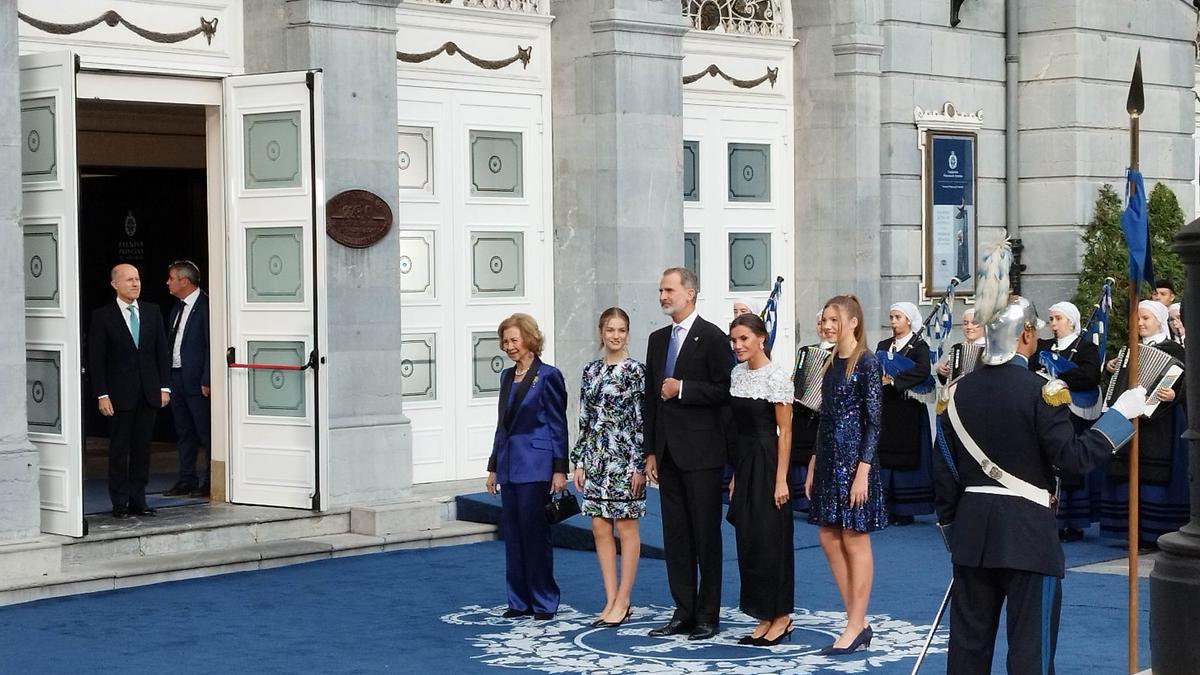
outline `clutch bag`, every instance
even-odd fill
[[[568,518],[581,512],[579,504],[575,495],[568,491],[564,490],[554,494],[544,507],[546,519],[549,524],[554,524],[559,523]]]

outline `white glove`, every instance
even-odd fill
[[[1146,406],[1147,393],[1144,387],[1138,386],[1121,394],[1111,407],[1119,412],[1125,417],[1130,420],[1134,419],[1140,416],[1144,413]]]

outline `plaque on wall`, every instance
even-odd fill
[[[392,211],[384,200],[375,194],[365,190],[354,189],[341,192],[329,199],[326,205],[326,233],[338,243],[351,248],[366,248],[380,241],[389,230],[392,224]]]

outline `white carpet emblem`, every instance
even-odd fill
[[[865,673],[918,655],[929,628],[878,615],[868,617],[875,634],[870,647],[847,656],[822,656],[817,653],[836,637],[844,620],[844,613],[797,611],[793,616],[795,629],[790,640],[773,647],[751,647],[736,644],[737,639],[747,634],[755,623],[736,609],[722,609],[720,634],[712,640],[691,642],[682,637],[650,638],[647,631],[668,621],[673,609],[664,607],[635,607],[633,618],[617,629],[594,629],[587,626],[594,619],[563,604],[554,620],[504,619],[501,615],[506,607],[487,608],[473,604],[441,617],[444,623],[465,626],[478,626],[484,629],[469,641],[483,652],[475,657],[492,666],[524,669],[552,673],[602,673],[609,675],[653,673],[708,673],[746,675],[766,672],[799,675],[814,673]],[[945,653],[947,636],[944,626],[934,637],[930,652]]]

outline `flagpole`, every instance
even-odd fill
[[[1139,511],[1139,443],[1138,422],[1136,418],[1132,421],[1134,432],[1129,444],[1127,549],[1128,563],[1127,671],[1131,675],[1138,672],[1137,643]],[[1139,49],[1127,102],[1127,111],[1130,117],[1130,169],[1136,172],[1139,168],[1139,118],[1144,109],[1144,97]],[[1134,279],[1131,271],[1128,287],[1128,304],[1127,341],[1128,353],[1127,382],[1130,388],[1137,386],[1138,378],[1138,337],[1137,333],[1138,293],[1141,283],[1140,274]],[[1127,192],[1131,189],[1127,180]]]

